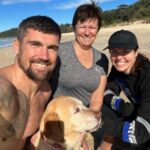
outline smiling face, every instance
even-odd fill
[[[136,60],[138,53],[138,51],[133,49],[133,50],[128,51],[130,50],[128,50],[116,48],[111,49],[109,50],[110,54],[110,58],[112,63],[117,70],[121,72],[123,72],[127,74],[129,74]]]
[[[91,48],[92,45],[95,39],[98,32],[98,20],[94,19],[89,19],[83,22],[78,21],[75,28],[75,37],[77,42],[80,46],[81,47],[84,49],[88,49]]]
[[[28,29],[26,34],[22,40],[20,41],[16,41],[14,45],[15,45],[15,50],[16,50],[18,55],[17,60],[19,67],[26,73],[28,77],[34,80],[39,81],[47,79],[51,74],[53,71],[56,64],[57,57],[59,44],[59,36],[55,34],[46,34],[32,29]]]

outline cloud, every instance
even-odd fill
[[[65,3],[67,2],[64,3],[66,4],[60,4],[58,7],[57,5],[57,9],[70,9],[75,8],[82,4],[87,3],[91,3],[91,0],[75,0],[77,1],[73,0],[75,1]],[[111,1],[115,1],[113,0],[95,0],[96,3],[102,3]]]
[[[1,0],[0,3],[4,4],[5,5],[13,4],[20,3],[26,3],[39,2],[49,2],[52,0]]]
[[[56,7],[54,6],[55,8],[60,9],[65,9],[63,10],[68,9],[70,9],[75,8],[82,4],[87,3],[91,3],[91,0],[62,0],[62,1],[60,0]],[[55,2],[55,0],[0,0],[0,4],[6,5],[13,4],[22,3],[26,3],[41,2],[53,2],[51,1]],[[111,1],[116,1],[114,0],[95,0],[96,3],[103,3]],[[61,3],[62,2],[64,3]]]

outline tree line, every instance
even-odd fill
[[[119,5],[117,9],[115,9],[107,11],[102,11],[102,26],[114,25],[120,23],[127,23],[132,22],[138,20],[142,20],[146,22],[146,23],[150,23],[150,0],[138,0],[137,2],[131,5],[124,5],[126,4]],[[13,37],[17,35],[17,28],[13,28],[13,29],[8,30],[0,33],[0,37]],[[62,33],[66,33],[71,32],[73,31],[72,26],[71,24],[67,23],[65,24],[60,24],[60,26]],[[100,9],[102,10],[101,7]]]
[[[104,26],[107,25],[120,23],[125,22],[131,22],[137,20],[142,20],[148,23],[150,23],[150,0],[139,0],[139,1],[131,5],[121,5],[117,7],[119,8],[112,10],[103,12],[102,15],[103,20],[103,24]]]

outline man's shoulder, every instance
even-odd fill
[[[15,86],[8,80],[7,76],[4,75],[6,74],[1,74],[0,77],[0,88],[4,88],[2,89],[7,88],[9,89],[11,86],[11,88],[15,88]],[[1,73],[1,72],[0,71],[0,73]]]
[[[6,79],[10,79],[8,78],[11,77],[12,69],[12,65],[8,66],[5,67],[1,68],[0,69],[0,77],[2,77]]]
[[[29,105],[26,96],[20,91],[6,78],[2,76],[0,76],[0,117],[0,124],[1,128],[0,129],[1,135],[2,137],[7,139],[9,136],[9,138],[14,137],[17,139],[21,137],[22,136],[26,125],[29,112]],[[11,127],[11,130],[9,130],[9,127]]]

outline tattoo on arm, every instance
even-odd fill
[[[0,137],[3,138],[7,138],[5,139],[12,137],[19,138],[22,136],[26,126],[29,112],[29,105],[26,97],[21,91],[17,90],[15,86],[9,81],[6,79],[2,77],[0,77]]]

